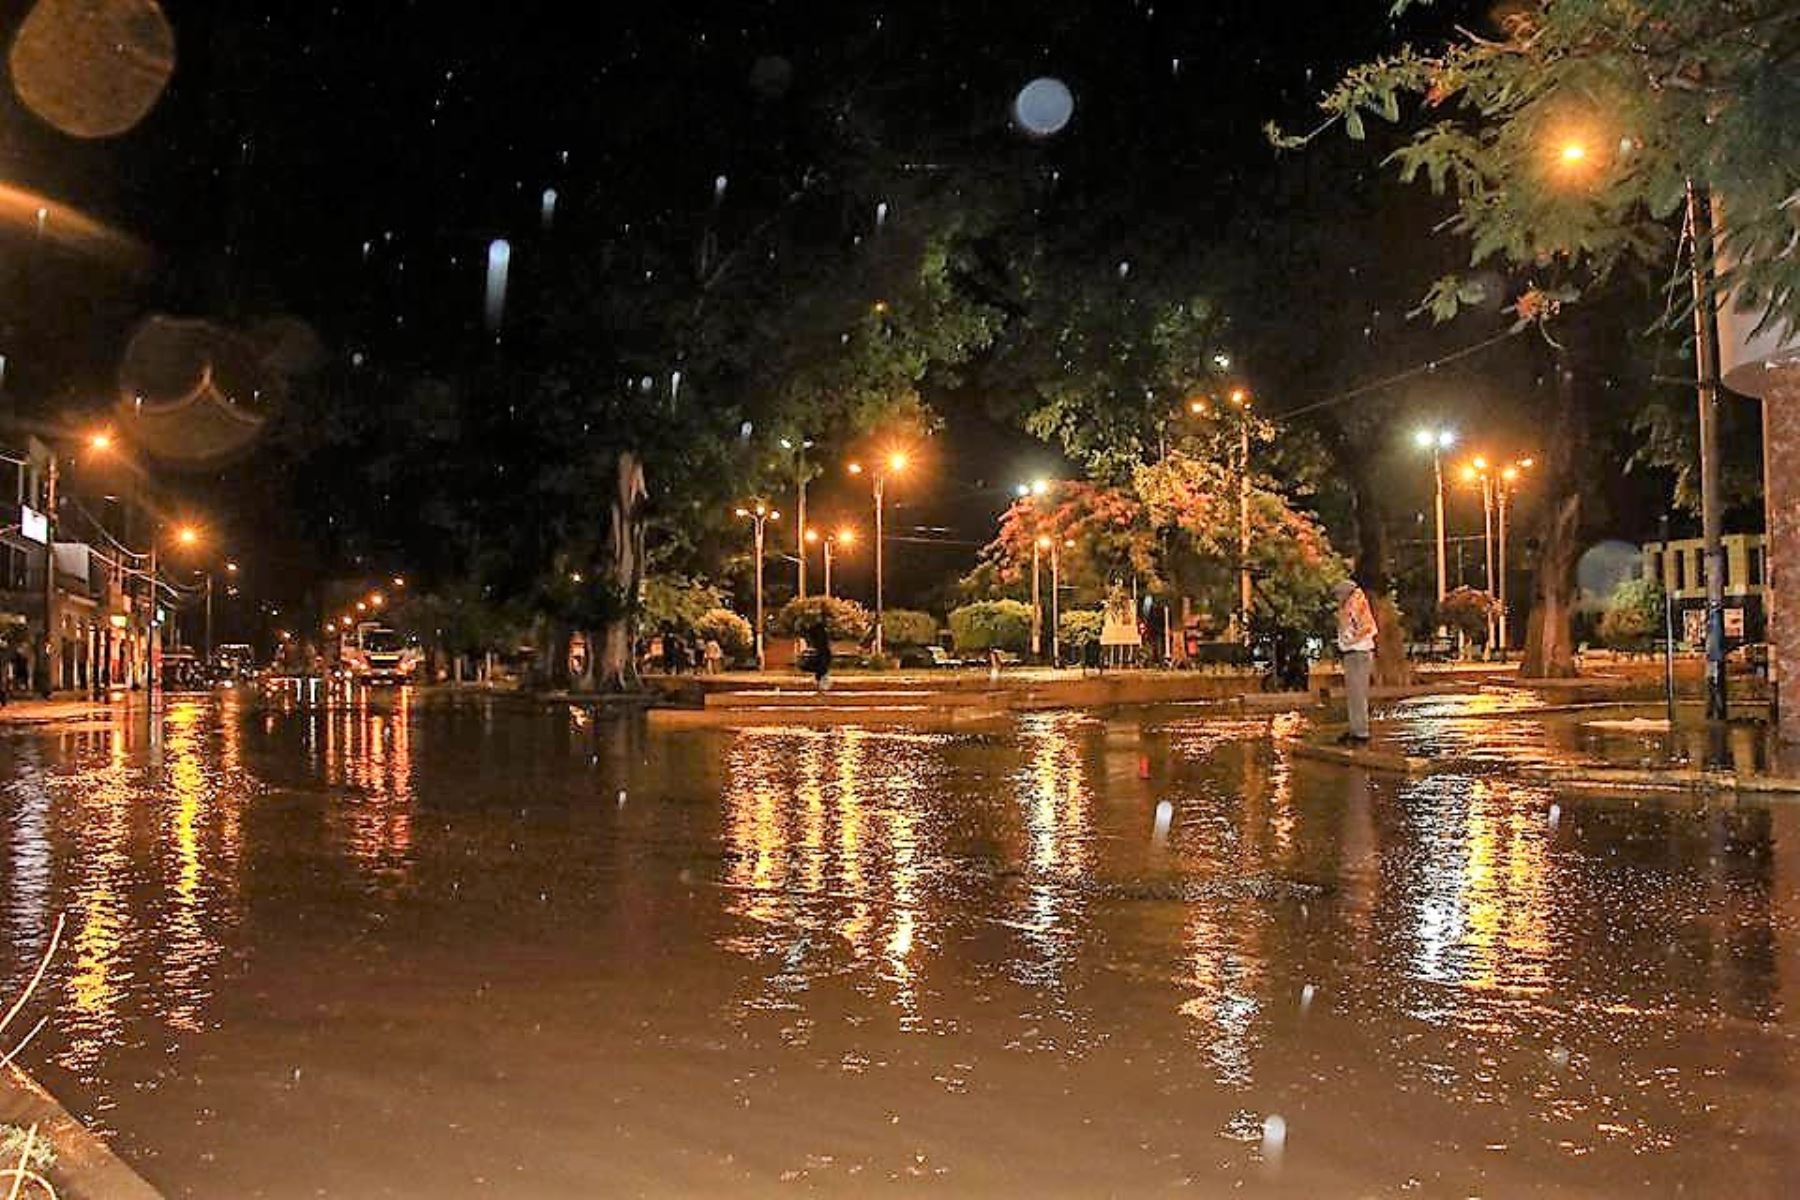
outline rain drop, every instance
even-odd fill
[[[551,228],[554,220],[558,197],[557,191],[553,188],[547,188],[542,192],[541,203],[541,219],[543,228],[547,230]]]
[[[748,442],[752,436],[754,431],[753,422],[746,421],[741,424],[740,431],[740,437],[742,441]]]
[[[1127,261],[1122,261],[1117,265],[1118,276],[1122,279],[1128,277],[1131,269],[1131,264]]]
[[[1555,830],[1559,827],[1561,813],[1560,804],[1553,802],[1550,806],[1547,815],[1547,822],[1550,829]]]
[[[1316,994],[1316,986],[1310,982],[1303,986],[1300,997],[1300,1011],[1304,1014],[1309,1010]]]
[[[1170,831],[1174,809],[1172,803],[1166,799],[1159,802],[1156,808],[1153,833],[1153,840],[1159,844],[1165,842]]]
[[[1263,1121],[1262,1153],[1267,1160],[1274,1161],[1280,1158],[1284,1149],[1287,1132],[1285,1119],[1279,1115],[1272,1114]]]
[[[728,177],[722,174],[716,177],[714,181],[714,197],[715,203],[722,202],[728,186]]]
[[[671,400],[678,399],[680,390],[683,380],[683,372],[679,370],[673,370],[670,375],[670,384]]]
[[[1074,99],[1068,87],[1060,80],[1050,77],[1041,77],[1026,84],[1016,96],[1012,109],[1015,122],[1027,133],[1039,137],[1046,137],[1056,134],[1066,127],[1073,115]]]
[[[621,788],[617,794],[617,805],[622,808],[627,802],[627,790]]]
[[[510,261],[510,245],[506,239],[495,239],[490,244],[488,253],[485,316],[487,326],[490,331],[498,328],[503,318]]]
[[[647,375],[642,376],[639,382],[640,391],[645,394],[652,393],[654,386],[653,376]]]
[[[877,204],[875,211],[875,224],[878,231],[884,227],[889,211],[889,205],[885,201]]]

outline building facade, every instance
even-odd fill
[[[1764,641],[1767,633],[1767,561],[1764,534],[1726,534],[1722,539],[1724,562],[1725,634],[1729,645]],[[1642,548],[1644,577],[1660,580],[1664,591],[1673,599],[1676,611],[1676,637],[1692,647],[1703,644],[1707,580],[1703,538],[1689,538],[1647,543]]]

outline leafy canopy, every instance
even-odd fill
[[[1800,317],[1800,125],[1792,117],[1800,108],[1800,7],[1787,0],[1538,0],[1506,10],[1496,38],[1468,33],[1436,53],[1409,48],[1353,69],[1322,100],[1325,124],[1300,138],[1270,128],[1277,145],[1297,147],[1336,123],[1354,140],[1366,137],[1368,120],[1400,122],[1404,101],[1415,102],[1426,123],[1389,157],[1404,179],[1423,178],[1455,204],[1450,228],[1470,238],[1474,263],[1498,259],[1544,274],[1533,294],[1551,304],[1627,262],[1661,262],[1676,248],[1671,218],[1683,206],[1689,179],[1714,190],[1724,201],[1718,288],[1789,332]],[[1445,278],[1433,289],[1427,304],[1440,320],[1480,298],[1480,289],[1465,279]],[[1395,12],[1428,0],[1396,0]]]

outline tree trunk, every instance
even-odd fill
[[[1521,676],[1525,678],[1567,678],[1575,675],[1572,623],[1584,501],[1588,419],[1579,360],[1569,347],[1560,347],[1556,359],[1556,400],[1542,459],[1545,500],[1538,525],[1538,565],[1532,591],[1533,605],[1527,626]],[[1566,328],[1558,332],[1572,341],[1579,330]]]
[[[602,691],[617,692],[634,690],[639,686],[634,649],[636,637],[638,600],[644,569],[647,487],[643,465],[634,453],[620,453],[616,464],[615,490],[610,500],[611,518],[607,560],[605,567],[607,580],[620,602],[617,617],[589,633],[590,685]]]

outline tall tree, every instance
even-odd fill
[[[1510,307],[1522,324],[1539,326],[1556,352],[1557,403],[1548,439],[1545,480],[1553,499],[1541,510],[1539,571],[1525,666],[1528,673],[1567,674],[1573,671],[1568,620],[1587,463],[1583,461],[1601,382],[1591,363],[1601,341],[1594,295],[1627,265],[1666,263],[1679,248],[1679,213],[1694,181],[1729,196],[1716,286],[1786,330],[1800,317],[1800,262],[1787,253],[1800,231],[1793,198],[1800,190],[1800,136],[1786,117],[1800,102],[1800,77],[1791,62],[1800,45],[1800,9],[1785,0],[1630,0],[1601,4],[1577,0],[1541,0],[1504,11],[1496,37],[1463,34],[1436,53],[1408,48],[1350,71],[1322,101],[1326,124],[1298,139],[1273,130],[1278,145],[1298,146],[1334,124],[1361,141],[1371,120],[1400,122],[1406,99],[1418,102],[1422,125],[1388,160],[1405,180],[1423,179],[1455,205],[1449,229],[1470,241],[1472,264],[1504,263],[1514,272]],[[1489,298],[1492,285],[1451,274],[1431,287],[1425,305],[1441,321]],[[1398,0],[1396,12],[1424,1]]]

